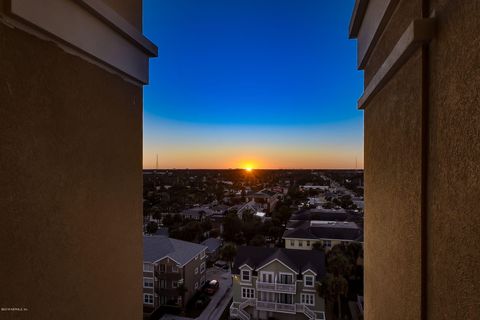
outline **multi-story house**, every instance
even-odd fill
[[[202,245],[170,238],[163,236],[144,236],[143,286],[143,295],[144,313],[150,313],[162,306],[172,306],[180,308],[184,307],[187,301],[191,299],[195,292],[202,287],[206,280],[206,253],[207,247]]]
[[[325,258],[324,253],[316,250],[306,251],[281,248],[268,248],[243,246],[239,247],[232,271],[233,279],[233,300],[230,310],[230,316],[241,320],[274,318],[280,320],[287,319],[291,320],[295,319],[304,320],[325,319],[325,306],[324,299],[318,295],[317,290],[318,283],[325,274]]]
[[[354,242],[363,243],[363,233],[361,228],[354,222],[340,221],[331,221],[307,220],[305,221],[296,223],[294,228],[287,228],[282,237],[285,242],[285,248],[292,249],[309,250],[313,249],[313,243],[320,242],[327,251],[337,244]]]
[[[267,189],[263,189],[263,190],[250,194],[246,196],[246,201],[248,202],[252,201],[260,205],[264,212],[269,213],[273,212],[276,206],[280,196],[278,193]]]

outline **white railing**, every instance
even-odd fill
[[[261,301],[257,301],[256,308],[260,310],[271,311],[275,311],[276,309],[276,304],[275,302]]]
[[[275,283],[256,281],[257,290],[272,291],[288,293],[296,293],[296,283],[292,284]]]
[[[256,282],[257,290],[266,290],[275,291],[275,283],[263,282],[258,281]]]
[[[233,317],[239,318],[242,320],[251,320],[251,315],[244,310],[247,306],[252,306],[259,310],[265,311],[269,311],[285,313],[293,314],[298,313],[302,313],[306,315],[309,320],[325,320],[324,312],[315,312],[305,305],[300,303],[294,304],[290,304],[280,303],[268,301],[260,301],[253,298],[251,298],[246,300],[241,303],[233,303],[230,307],[230,315]]]
[[[250,315],[246,312],[243,310],[239,309],[239,306],[232,304],[230,307],[230,316],[233,318],[239,318],[242,320],[250,320]]]
[[[296,304],[296,311],[299,312],[304,313],[310,320],[319,319],[324,319],[324,317],[325,316],[317,317],[315,312],[308,307],[307,305],[301,304]],[[323,314],[323,312],[322,312],[318,314]]]
[[[296,312],[296,308],[295,304],[289,304],[277,303],[276,306],[276,311],[283,312],[291,313],[295,313]]]
[[[243,310],[239,309],[238,316],[239,316],[241,320],[250,320],[250,314],[246,312]]]
[[[255,306],[256,299],[255,298],[251,298],[246,300],[241,303],[240,302],[239,309],[242,310],[248,306]]]

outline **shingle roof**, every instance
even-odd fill
[[[320,209],[309,209],[307,210],[303,210],[295,213],[291,216],[290,220],[308,220],[331,221],[343,221],[347,220],[348,216],[345,210],[340,210],[334,211],[336,210]]]
[[[221,246],[222,242],[220,239],[213,238],[209,238],[207,239],[201,243],[203,245],[207,247],[207,252],[213,252],[219,248]]]
[[[246,246],[242,246],[237,248],[237,254],[233,266],[232,273],[239,274],[239,267],[246,264],[255,270],[258,268],[263,266],[276,259],[277,259],[292,269],[299,274],[308,269],[310,269],[317,273],[317,278],[322,278],[325,274],[325,256],[323,252],[315,250],[299,250],[280,248],[270,248]]]
[[[165,236],[144,236],[144,261],[150,262],[154,262],[167,256],[174,260],[180,265],[184,265],[198,254],[207,249],[206,246],[190,242],[169,238]]]
[[[296,224],[294,228],[288,229],[283,233],[283,238],[312,239],[335,239],[342,240],[361,241],[362,237],[362,230],[354,222],[345,222],[323,223],[316,225],[311,224],[315,222],[308,221],[304,221],[300,224]]]
[[[265,196],[270,197],[274,196],[276,193],[276,192],[266,189],[262,189],[264,190],[261,190],[253,194],[255,195],[252,196],[256,197],[260,196],[261,197]]]

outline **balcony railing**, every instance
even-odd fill
[[[296,305],[294,304],[288,304],[280,303],[265,301],[257,301],[256,305],[256,309],[261,310],[267,311],[271,311],[287,313],[295,314],[296,312]]]
[[[257,301],[256,308],[260,310],[271,311],[275,311],[276,309],[276,303],[274,302],[261,301]]]
[[[276,311],[280,312],[295,313],[296,313],[296,305],[294,304],[289,304],[277,303],[276,306]]]
[[[257,281],[256,284],[257,290],[281,292],[284,293],[296,293],[296,283],[292,284],[274,283]]]

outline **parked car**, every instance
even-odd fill
[[[219,268],[221,268],[225,270],[228,270],[229,268],[228,264],[224,261],[217,261],[214,265]]]
[[[219,288],[219,282],[216,280],[210,280],[212,281],[208,281],[205,286],[204,292],[210,295],[213,295]]]

